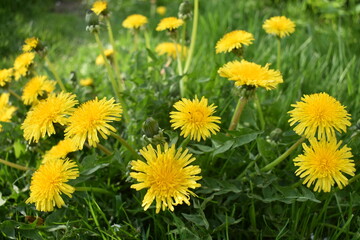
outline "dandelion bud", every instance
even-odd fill
[[[278,142],[280,139],[282,135],[282,130],[279,128],[275,128],[270,134],[270,139],[276,142]]]
[[[86,14],[85,19],[87,25],[86,30],[90,32],[97,32],[99,29],[99,21],[98,17],[92,10],[88,10]]]
[[[151,117],[150,117],[146,119],[142,126],[142,129],[146,136],[146,137],[151,138],[159,133],[159,126],[157,121]]]
[[[186,0],[182,2],[179,7],[178,16],[179,18],[185,20],[189,19],[192,15],[192,7],[189,1]]]

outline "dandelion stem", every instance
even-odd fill
[[[360,178],[360,174],[358,174],[356,175],[349,180],[348,183],[349,184],[350,184],[355,181],[359,179]]]
[[[182,142],[179,147],[180,148],[185,148],[188,144],[190,142],[190,138],[188,135]]]
[[[14,163],[1,159],[0,158],[0,163],[1,163],[8,166],[19,170],[26,171],[30,170],[34,171],[34,169],[24,166]]]
[[[174,41],[175,53],[176,53],[177,63],[178,75],[183,75],[183,70],[182,66],[181,57],[180,55],[183,53],[180,52],[179,54],[178,43],[178,35]],[[180,51],[182,50],[181,48]]]
[[[191,37],[191,41],[187,58],[184,70],[185,75],[187,73],[191,63],[195,46],[196,40],[197,31],[199,14],[199,0],[194,0],[194,14],[192,32]]]
[[[259,117],[260,125],[261,130],[264,130],[265,128],[265,122],[263,112],[262,110],[260,101],[258,96],[255,92],[255,105],[258,112]]]
[[[104,48],[97,32],[94,32],[94,35],[100,51],[105,63],[105,67],[106,66],[109,78],[116,96],[118,100],[121,104],[123,109],[123,112],[125,123],[128,123],[130,120],[125,103],[124,99],[122,97],[122,93],[118,87],[114,77],[113,72],[109,63],[104,53]]]
[[[111,133],[111,136],[115,138],[124,146],[130,151],[134,158],[139,159],[141,158],[137,152],[135,150],[127,141],[117,134],[113,133]]]
[[[102,188],[94,187],[75,187],[75,191],[89,191],[94,192],[101,193],[109,195],[113,195],[115,194],[111,192]]]
[[[65,86],[62,81],[57,72],[55,67],[51,62],[47,56],[45,55],[44,57],[45,61],[48,66],[50,70],[54,76],[62,91],[66,92],[66,90]]]
[[[97,143],[96,147],[100,150],[104,152],[105,154],[109,156],[113,154],[112,152],[103,145],[99,143]],[[90,146],[85,143],[86,146],[90,148],[91,148]]]
[[[279,38],[277,38],[277,70],[279,70],[280,72],[281,66],[281,39]]]
[[[150,16],[153,18],[155,16],[156,8],[156,0],[152,0],[150,1],[151,5],[150,12]]]
[[[9,89],[8,88],[9,93],[19,100],[22,101],[21,97],[15,92],[13,90]]]
[[[147,49],[150,49],[150,40],[149,33],[147,29],[144,30],[145,45]]]
[[[246,97],[240,97],[240,99],[239,99],[234,113],[228,130],[230,130],[230,131],[235,129],[238,123],[243,110],[248,100],[248,98]]]
[[[108,17],[104,18],[106,19],[107,28],[110,42],[113,48],[113,58],[114,62],[113,66],[120,83],[119,90],[121,93],[125,88],[125,87],[124,83],[121,78],[121,74],[118,63],[117,59],[118,53],[116,49],[115,41],[114,40],[113,33],[110,21]]]
[[[304,137],[302,137],[295,143],[285,152],[280,156],[272,162],[267,165],[260,170],[263,172],[264,172],[268,171],[272,169],[279,164],[284,160],[285,160],[287,156],[288,156],[302,143],[307,139]]]

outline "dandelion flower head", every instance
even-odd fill
[[[31,52],[27,52],[23,53],[16,58],[14,62],[14,68],[13,66],[15,80],[18,80],[20,77],[25,76],[26,76],[29,68],[33,63],[35,57],[35,53]]]
[[[10,105],[9,102],[9,93],[2,93],[0,96],[0,121],[3,122],[10,122],[11,118],[13,114],[17,109],[16,107]],[[2,130],[2,126],[0,123],[0,133]]]
[[[48,151],[44,155],[42,163],[43,163],[48,160],[51,159],[65,158],[69,153],[77,151],[78,149],[76,145],[73,140],[68,138],[68,139],[61,140],[58,144],[54,146]]]
[[[165,42],[158,44],[155,49],[156,53],[161,56],[162,55],[166,55],[169,57],[173,57],[171,58],[176,59],[177,57],[177,53],[181,53],[182,51],[182,55],[181,55],[183,58],[187,56],[188,48],[185,46],[171,42]]]
[[[1,87],[5,86],[9,81],[10,83],[13,75],[13,69],[11,68],[9,69],[4,69],[0,70],[0,85]]]
[[[41,101],[28,112],[26,117],[21,127],[24,132],[24,137],[27,141],[32,142],[38,142],[41,137],[49,136],[55,133],[54,122],[64,126],[68,123],[68,116],[72,114],[75,109],[74,106],[79,102],[75,99],[76,95],[62,92],[56,95],[52,94],[46,99]]]
[[[35,37],[31,37],[33,38],[28,38],[25,40],[25,44],[23,45],[22,49],[24,52],[28,52],[32,51],[36,49],[39,43],[39,39]]]
[[[235,30],[224,35],[216,44],[216,53],[229,52],[230,52],[235,49],[240,49],[244,45],[248,46],[249,45],[253,43],[251,42],[255,39],[251,33],[241,30]]]
[[[172,31],[178,28],[184,24],[184,21],[175,17],[166,17],[168,18],[163,18],[157,26],[156,29],[156,31],[163,31],[165,30]]]
[[[111,60],[112,56],[113,56],[114,50],[112,49],[106,49],[105,51],[104,49],[104,54],[107,59]],[[101,53],[100,55],[98,55],[95,62],[96,62],[96,65],[104,65],[105,63],[105,61]]]
[[[232,81],[235,81],[235,86],[241,86],[245,85],[257,87],[262,87],[268,90],[276,88],[278,84],[283,82],[282,76],[280,72],[276,70],[269,69],[269,64],[267,64],[263,67],[259,65],[245,60],[237,61],[230,62],[226,64],[218,70],[219,75],[227,78]]]
[[[86,79],[81,79],[79,83],[81,86],[92,86],[93,84],[93,79],[91,78],[84,78]]]
[[[53,211],[55,205],[59,208],[65,205],[65,203],[61,195],[64,194],[71,198],[75,188],[67,183],[70,179],[76,179],[79,175],[78,167],[76,163],[70,160],[66,159],[50,159],[44,163],[40,165],[39,169],[34,173],[31,180],[30,191],[30,197],[26,201],[26,203],[35,203],[36,210],[46,212]]]
[[[216,106],[212,104],[208,107],[208,100],[203,96],[200,101],[195,96],[195,99],[191,101],[191,100],[184,98],[174,104],[174,107],[177,111],[170,112],[170,119],[171,126],[175,129],[180,128],[181,130],[180,136],[181,134],[185,138],[189,136],[191,140],[201,141],[201,139],[205,140],[213,134],[215,134],[221,129],[218,125],[220,122],[220,117],[214,116],[212,115],[215,111]]]
[[[148,21],[147,17],[144,16],[139,14],[134,14],[129,16],[122,22],[122,26],[129,29],[138,29],[147,23],[148,23]]]
[[[295,166],[299,167],[294,173],[301,178],[304,178],[303,184],[306,184],[308,188],[313,184],[315,184],[314,191],[319,191],[330,192],[332,186],[336,183],[339,188],[341,189],[348,184],[348,180],[343,173],[353,176],[355,175],[355,163],[349,158],[353,157],[351,150],[346,145],[340,148],[341,142],[337,143],[335,137],[328,141],[324,138],[319,141],[313,138],[308,141],[310,141],[310,147],[303,143],[304,154],[300,155],[293,160]]]
[[[263,25],[263,29],[269,34],[277,35],[278,37],[282,38],[289,35],[295,31],[295,23],[289,19],[284,16],[276,16],[266,20]]]
[[[130,186],[138,191],[145,188],[148,189],[141,204],[145,211],[148,209],[154,200],[156,201],[156,213],[159,213],[162,208],[163,212],[167,208],[172,211],[174,211],[174,206],[181,204],[184,202],[188,205],[190,205],[190,195],[196,196],[190,189],[194,189],[202,186],[196,182],[202,178],[196,174],[200,174],[201,170],[198,165],[188,165],[196,159],[188,151],[187,149],[183,151],[182,149],[177,150],[173,144],[170,148],[165,144],[162,151],[161,145],[156,145],[156,150],[150,145],[140,150],[141,155],[145,158],[146,162],[141,160],[131,161],[132,171],[130,176],[140,182]]]
[[[156,8],[156,12],[160,15],[162,16],[163,14],[164,16],[167,10],[165,6],[159,6]]]
[[[95,99],[84,103],[78,107],[69,120],[69,124],[65,131],[65,137],[72,138],[81,151],[86,140],[88,141],[89,145],[95,147],[99,141],[98,133],[105,139],[107,139],[107,135],[111,134],[111,132],[116,132],[116,129],[108,123],[115,121],[120,121],[121,117],[122,109],[121,105],[118,103],[113,103],[116,101],[114,99],[106,100],[106,97],[99,101],[96,97]]]
[[[24,87],[22,97],[21,97],[24,102],[24,104],[28,105],[35,104],[38,102],[38,98],[50,93],[54,91],[56,82],[48,80],[46,76],[37,76],[30,79]]]
[[[96,1],[93,5],[91,9],[96,15],[105,14],[107,13],[107,2],[105,1]]]
[[[346,132],[346,127],[351,125],[350,120],[350,115],[342,104],[333,97],[325,93],[315,93],[317,94],[304,95],[298,103],[290,105],[295,108],[288,112],[291,118],[289,120],[291,126],[298,124],[294,127],[294,131],[298,134],[308,138],[315,137],[319,139],[324,137],[327,138],[331,138],[335,137],[335,130],[341,132],[341,131]]]

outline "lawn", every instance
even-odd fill
[[[0,5],[0,71],[14,67],[13,74],[5,81],[4,72],[0,72],[0,218],[0,238],[9,239],[360,239],[360,185],[357,171],[359,164],[360,107],[359,62],[360,4],[353,0],[262,1],[192,0],[188,2],[163,0],[108,0],[106,10],[89,12],[95,1],[6,1]],[[295,25],[282,38],[264,31],[264,22],[275,16],[284,16]],[[220,39],[234,30],[243,30],[247,40],[233,49],[218,51]],[[24,40],[37,37],[36,46],[29,52],[35,57],[21,74],[14,63],[23,52]],[[159,31],[159,22],[166,17],[177,17],[185,22],[171,30]],[[133,14],[142,14],[147,21],[137,15],[135,23],[145,25],[131,30],[123,26],[124,19]],[[162,55],[158,44],[169,42]],[[166,13],[159,12],[158,6],[166,7]],[[70,141],[59,146],[59,140]]]

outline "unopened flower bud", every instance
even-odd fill
[[[148,117],[144,122],[142,126],[142,129],[147,138],[151,138],[159,133],[159,126],[157,121],[151,117]]]
[[[92,10],[88,10],[86,14],[85,19],[87,25],[86,30],[92,32],[97,32],[99,29],[99,21],[98,17]]]
[[[178,16],[181,19],[186,20],[190,18],[191,18],[192,14],[192,7],[189,1],[186,0],[182,2],[179,7]]]
[[[276,128],[270,133],[269,137],[270,135],[270,139],[276,142],[278,142],[280,139],[282,135],[282,131],[283,132],[280,128]]]

